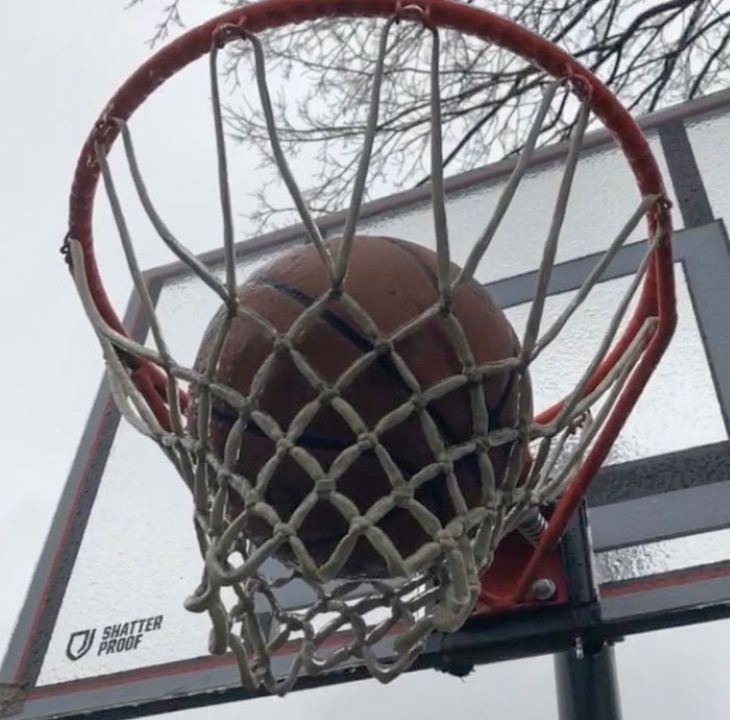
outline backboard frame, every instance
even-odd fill
[[[52,686],[36,687],[36,681],[120,418],[103,380],[0,673],[0,716],[29,719],[84,712],[91,718],[125,718],[258,696],[239,686],[234,662],[229,658],[196,658],[188,661]],[[577,639],[614,642],[629,634],[730,617],[730,562],[715,564],[678,577],[656,577],[639,592],[627,582],[599,602],[593,594],[582,514],[562,545],[571,601],[569,606],[540,608],[505,618],[474,617],[461,631],[447,636],[433,635],[414,669],[453,667],[557,652],[573,647]],[[602,552],[633,542],[668,539],[682,533],[708,532],[730,526],[730,519],[717,510],[730,495],[730,440],[665,456],[606,468],[601,472],[589,497],[588,515],[594,548]],[[730,288],[722,284],[730,275],[730,245],[722,219],[715,219],[686,132],[686,120],[730,107],[730,90],[660,112],[640,121],[641,129],[658,131],[685,228],[675,234],[675,260],[684,267],[727,429],[730,425],[730,365],[721,362],[730,347],[730,334],[713,308],[730,306]],[[386,198],[363,207],[362,218],[376,216],[394,208],[428,201],[428,187]],[[446,185],[447,194],[504,175],[514,166],[511,160],[453,178]],[[240,255],[283,246],[301,236],[301,227],[293,227],[239,244]],[[177,263],[150,271],[144,276],[153,296],[183,268]],[[360,669],[313,679],[303,679],[297,690],[366,677]],[[138,300],[132,297],[124,322],[138,340],[147,334]],[[519,301],[519,282],[491,284],[494,295],[507,305]],[[642,243],[624,248],[611,271],[619,275],[632,266]],[[564,144],[536,151],[534,166],[563,158],[567,149]],[[607,133],[601,130],[586,137],[583,152],[601,148],[611,141]],[[552,293],[576,270],[577,259],[565,275],[557,266]],[[323,231],[341,226],[343,214],[322,219]],[[687,492],[703,495],[707,502],[693,501],[693,513],[687,513]],[[200,258],[212,264],[220,255],[211,251]],[[718,273],[711,283],[706,273]]]

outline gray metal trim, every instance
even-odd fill
[[[24,605],[3,664],[0,683],[18,683],[22,688],[33,686],[40,670],[76,555],[104,467],[106,458],[116,431],[119,416],[111,400],[106,377],[101,386],[52,523]]]
[[[105,373],[101,383],[57,508],[17,623],[0,669],[0,685],[17,686],[21,689],[33,687],[40,671],[65,591],[121,416],[112,401],[108,379]],[[129,303],[125,317],[125,325],[139,335],[141,305],[134,294]]]
[[[601,616],[603,621],[610,623],[628,619],[635,621],[649,617],[659,618],[684,611],[724,604],[726,611],[730,612],[730,576],[704,580],[689,583],[651,589],[601,599]]]
[[[548,297],[577,290],[600,259],[601,253],[591,255],[557,264],[553,267],[548,288]],[[521,275],[484,285],[500,307],[506,308],[533,301],[538,271]],[[609,281],[635,273],[647,250],[647,242],[643,241],[625,246],[617,254],[602,276],[601,282]],[[678,236],[682,236],[681,231]]]
[[[89,683],[84,681],[43,688],[43,696],[27,699],[23,708],[13,716],[15,720],[41,720],[52,717],[76,717],[82,715],[89,720],[110,720],[172,711],[185,708],[264,696],[264,692],[251,692],[242,687],[234,663],[212,666],[217,661],[207,658],[170,668],[170,674],[163,674],[164,668],[151,668],[148,678],[138,679],[145,671],[137,671],[108,677],[105,686],[89,688]],[[571,648],[577,634],[589,627],[597,619],[597,609],[579,611],[561,606],[545,610],[522,612],[499,618],[477,618],[455,634],[432,636],[413,669],[442,668],[452,654],[481,663],[520,658]],[[316,678],[303,678],[294,688],[298,691],[367,677],[361,667]],[[546,629],[546,613],[550,620]]]
[[[600,471],[589,492],[588,499],[590,507],[626,501],[687,488],[692,488],[727,481],[730,477],[730,443],[725,441],[663,455],[604,467]]]
[[[685,273],[696,319],[708,358],[708,362],[728,435],[730,424],[730,326],[726,318],[726,310],[730,305],[730,286],[726,280],[730,275],[730,251],[723,223],[718,221],[702,227],[677,232],[674,245],[676,261],[681,263]],[[730,442],[726,441],[698,448],[693,448],[668,455],[602,468],[589,494],[589,505],[593,506],[636,499],[640,497],[730,480]]]
[[[639,499],[591,508],[588,513],[594,551],[598,552],[730,527],[730,476],[726,482],[663,493]]]
[[[0,669],[0,683],[28,682],[20,666],[24,656],[29,637],[33,631],[37,632],[45,623],[36,626],[36,621],[43,613],[47,602],[45,590],[51,574],[74,508],[77,494],[83,482],[94,450],[99,440],[100,428],[104,427],[108,419],[109,406],[108,401],[110,396],[107,382],[105,377],[98,392],[78,450],[74,458],[66,485],[53,518],[39,561],[35,569],[31,583],[17,623]],[[38,649],[34,648],[29,655],[29,659],[38,653]]]
[[[718,221],[695,230],[690,235],[682,234],[676,250],[678,259],[682,260],[688,282],[690,294],[702,337],[709,357],[709,364],[724,417],[726,430],[730,437],[730,324],[726,313],[730,305],[730,247],[724,222]]]
[[[659,136],[685,227],[698,227],[713,221],[714,217],[708,197],[683,120],[679,119],[658,126]]]
[[[70,717],[88,713],[93,715],[124,706],[151,703],[164,698],[171,700],[188,694],[209,693],[217,690],[236,686],[239,681],[236,665],[232,661],[229,666],[203,669],[191,663],[192,668],[178,670],[166,676],[125,682],[123,677],[110,677],[106,685],[90,689],[82,682],[78,683],[78,690],[72,689],[77,683],[68,683],[67,688],[70,692],[64,694],[62,685],[58,687],[59,692],[27,700],[22,710],[14,716],[14,720],[38,720],[55,716]]]

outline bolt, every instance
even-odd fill
[[[540,578],[535,580],[532,586],[532,590],[533,594],[537,600],[542,602],[550,600],[555,596],[556,590],[556,585],[554,581],[548,578]]]

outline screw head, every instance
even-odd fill
[[[549,578],[540,578],[535,580],[532,586],[532,593],[537,600],[542,602],[550,600],[555,596],[557,588],[555,582]]]

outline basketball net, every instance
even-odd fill
[[[211,615],[211,653],[234,652],[244,685],[284,695],[301,675],[315,675],[357,663],[384,683],[410,667],[432,631],[457,631],[470,616],[480,593],[480,577],[489,567],[499,542],[508,534],[523,527],[536,544],[533,561],[509,597],[493,599],[507,607],[524,596],[539,558],[555,545],[665,348],[675,322],[669,223],[665,193],[648,145],[625,112],[593,76],[545,41],[483,11],[442,0],[407,5],[380,0],[359,3],[358,13],[384,16],[362,152],[338,252],[331,255],[291,171],[280,143],[270,97],[261,34],[271,24],[348,11],[342,2],[315,0],[306,9],[278,0],[228,13],[185,36],[142,69],[109,105],[86,146],[75,182],[67,248],[75,283],[103,349],[115,401],[127,421],[158,444],[192,492],[196,536],[204,563],[201,582],[185,603],[189,610]],[[380,91],[390,31],[399,21],[416,23],[431,36],[431,193],[438,265],[439,298],[431,308],[386,337],[364,309],[348,295],[345,280],[365,189],[379,115]],[[475,33],[539,63],[556,79],[547,85],[531,129],[495,209],[458,275],[452,277],[442,169],[439,24]],[[284,333],[238,301],[224,127],[216,69],[219,51],[233,41],[251,44],[255,76],[273,155],[305,229],[326,270],[330,290],[308,306]],[[225,229],[223,274],[211,271],[175,239],[153,205],[138,166],[127,118],[153,88],[184,63],[174,57],[188,52],[187,61],[210,52],[214,124]],[[556,91],[567,86],[580,105],[536,280],[536,290],[518,355],[499,362],[476,364],[464,331],[451,310],[453,298],[473,279],[527,170]],[[640,200],[559,317],[544,327],[544,309],[567,206],[586,129],[594,112],[617,134],[640,185]],[[106,155],[119,133],[139,199],[162,241],[228,308],[203,373],[182,365],[172,354],[141,271]],[[552,344],[599,281],[643,218],[649,221],[648,249],[574,390],[558,404],[533,417],[530,405],[529,367]],[[91,247],[90,210],[97,176],[101,175],[134,283],[154,340],[149,346],[130,339],[110,309],[99,280]],[[373,345],[332,384],[321,377],[297,348],[296,334],[315,320],[334,296]],[[421,387],[397,350],[397,343],[437,314],[444,318],[462,370],[431,387]],[[217,381],[216,370],[226,335],[235,316],[251,320],[276,348],[254,377],[250,393],[243,394]],[[391,357],[412,397],[368,427],[356,407],[342,399],[342,389],[382,354]],[[317,397],[298,412],[289,427],[282,427],[256,404],[268,381],[274,353],[287,353]],[[365,451],[375,452],[393,489],[364,513],[337,492],[338,478]],[[328,561],[318,565],[297,533],[312,506],[322,499],[335,503],[349,526]],[[318,409],[332,407],[357,437],[328,469],[299,441]],[[392,460],[381,435],[414,414],[418,416],[435,460],[410,476]],[[267,501],[261,489],[287,456],[307,472],[314,488],[285,522]],[[450,444],[429,413],[429,404],[453,389],[469,386],[473,434],[468,443]],[[520,397],[518,420],[512,427],[491,429],[483,380],[508,369],[516,374]],[[414,554],[403,558],[377,521],[395,507],[408,510],[430,538]],[[359,538],[366,538],[386,564],[390,578],[343,580],[338,574]],[[236,473],[236,460],[245,449],[245,430],[253,424],[271,440],[275,451],[256,478]],[[445,525],[415,498],[414,487],[437,475],[443,476],[457,516]],[[215,400],[224,401],[238,413],[221,458],[209,440],[211,408]],[[483,502],[468,508],[453,468],[467,454],[477,458]],[[242,532],[252,513],[271,523],[271,538],[253,545]],[[310,593],[310,604],[292,610],[281,604],[282,591],[294,584]],[[297,560],[286,572],[271,576],[269,562],[286,542]],[[496,477],[488,451],[505,443],[512,446],[504,477]],[[186,387],[198,389],[199,427],[185,426]],[[161,77],[143,89],[144,77],[153,66]],[[540,508],[557,503],[547,528]],[[276,664],[288,653],[295,658],[284,671]],[[243,511],[231,514],[232,498]]]

